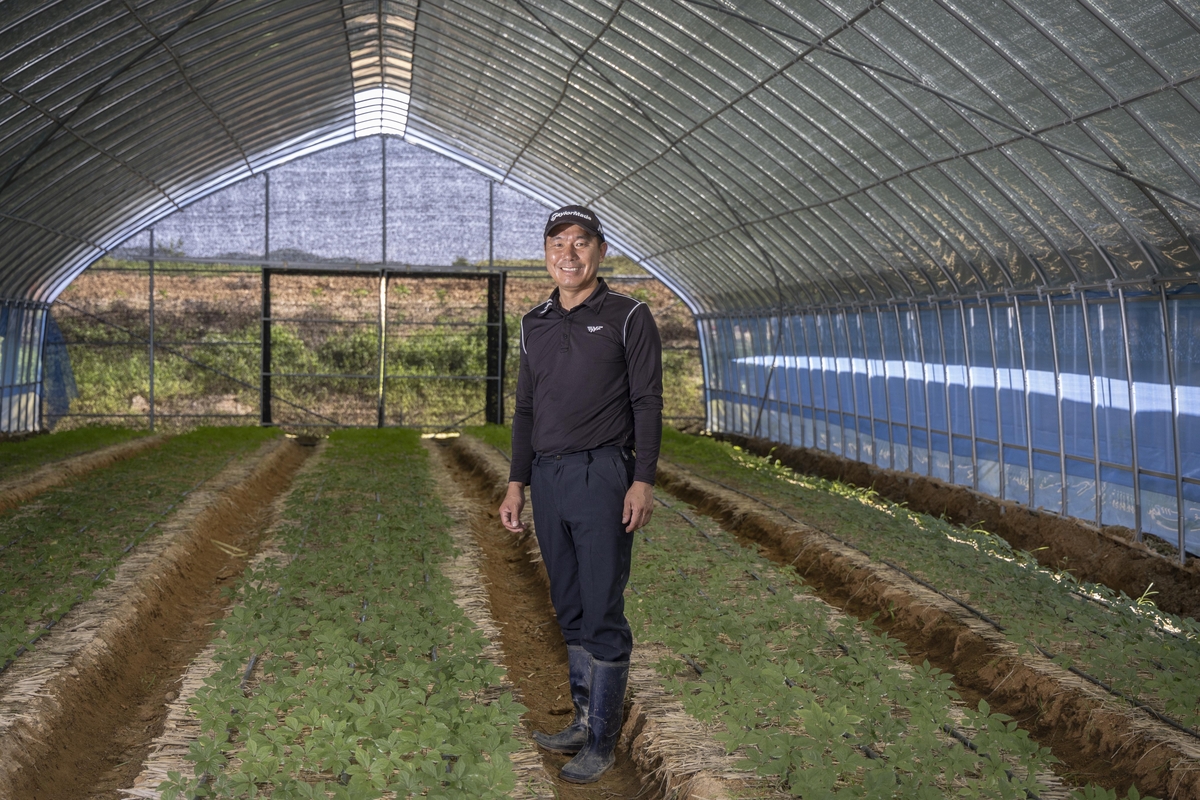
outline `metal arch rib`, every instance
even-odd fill
[[[677,148],[679,144],[738,103],[796,64],[807,58],[811,53],[824,48],[826,42],[848,29],[869,12],[882,4],[886,0],[872,0],[869,4],[856,15],[814,43],[805,42],[806,49],[737,96],[722,105],[669,142],[667,148],[650,160],[640,165],[613,184],[592,196],[587,202],[594,202],[614,190],[626,180],[659,160],[672,150]],[[699,5],[726,13],[731,12],[691,0],[683,0],[683,2]]]
[[[619,0],[612,13],[587,47],[577,53],[563,80],[560,93],[533,133],[524,142],[505,170],[502,181],[506,180],[532,144],[557,112],[565,98],[575,71],[612,25],[619,15],[626,0]],[[518,6],[537,22],[558,35],[536,16],[523,0],[515,0]],[[558,37],[565,45],[570,46],[563,38]]]
[[[221,128],[241,156],[249,172],[253,174],[254,170],[249,158],[242,146],[218,112],[196,87],[192,81],[179,57],[167,41],[151,28],[149,24],[137,10],[131,0],[122,0],[124,6],[140,25],[168,55],[174,64],[181,78],[190,91],[209,113]]]

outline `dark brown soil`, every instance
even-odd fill
[[[1062,776],[1073,782],[1089,782],[1118,790],[1122,797],[1132,784],[1142,792],[1162,797],[1200,796],[1200,781],[1196,781],[1194,744],[1139,713],[1097,696],[1071,675],[1047,662],[1030,663],[999,635],[965,617],[950,603],[891,570],[809,528],[794,524],[746,499],[699,480],[661,461],[658,480],[665,489],[698,507],[744,541],[754,543],[769,559],[794,567],[823,601],[865,620],[873,618],[876,625],[905,644],[913,664],[927,661],[951,675],[961,695],[972,704],[985,697],[993,710],[1012,716],[1038,743],[1050,748],[1062,763]]]
[[[556,732],[569,722],[572,708],[567,681],[566,650],[550,600],[544,567],[530,559],[531,533],[512,535],[500,523],[496,510],[501,500],[495,496],[494,487],[472,475],[470,466],[453,457],[449,446],[438,450],[465,493],[478,504],[470,521],[483,555],[483,577],[488,586],[492,615],[501,629],[501,645],[510,678],[521,694],[521,702],[530,710],[522,717],[530,731]],[[618,747],[616,764],[598,783],[582,786],[560,781],[557,773],[571,757],[541,752],[560,799],[656,797],[656,793],[648,786],[623,745]]]
[[[194,540],[181,545],[187,551],[159,569],[159,558],[135,590],[142,596],[118,610],[127,617],[104,631],[115,630],[116,636],[105,638],[102,656],[78,659],[47,687],[56,699],[52,713],[37,715],[38,730],[13,731],[22,751],[17,756],[23,767],[12,774],[13,797],[41,800],[121,800],[120,788],[131,787],[155,738],[161,733],[168,703],[175,698],[178,682],[189,664],[212,638],[212,624],[227,606],[220,593],[240,575],[247,560],[232,557],[210,542],[215,539],[253,554],[270,522],[271,501],[288,486],[294,473],[313,450],[284,442],[284,449],[271,466],[219,496],[197,516]]]
[[[1154,539],[1155,548],[1135,541],[1133,530],[1116,526],[1100,528],[1078,520],[1036,510],[1011,501],[1002,501],[935,478],[881,468],[817,450],[777,444],[763,439],[721,433],[720,438],[761,456],[769,455],[797,471],[876,490],[882,496],[920,512],[942,517],[959,524],[977,525],[1009,542],[1013,547],[1033,553],[1042,565],[1059,571],[1068,570],[1080,580],[1098,583],[1138,598],[1153,582],[1154,602],[1168,612],[1200,619],[1200,560],[1189,556],[1186,566],[1179,565],[1175,548]]]

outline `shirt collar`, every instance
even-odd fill
[[[600,312],[605,298],[609,295],[609,288],[603,278],[598,278],[598,285],[588,297],[579,306],[587,306],[595,312]],[[563,314],[568,313],[562,307],[560,301],[560,290],[556,287],[552,292],[549,299],[537,314],[542,317],[553,308]]]

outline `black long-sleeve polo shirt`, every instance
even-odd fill
[[[534,454],[557,455],[616,445],[636,450],[634,480],[654,484],[661,440],[662,394],[661,340],[648,305],[628,296],[612,291],[602,279],[587,300],[568,311],[561,306],[557,287],[546,301],[528,312],[521,321],[521,354],[513,424],[510,481],[529,484]]]

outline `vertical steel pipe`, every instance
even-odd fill
[[[260,424],[265,426],[273,424],[271,401],[272,392],[271,381],[272,362],[271,353],[271,291],[270,284],[271,270],[265,265],[261,272],[261,329],[260,350],[261,358],[260,389]]]
[[[151,227],[149,233],[148,288],[148,369],[149,385],[148,389],[149,399],[149,431],[155,431],[155,295],[154,277],[155,259],[155,229]]]
[[[1171,400],[1173,429],[1173,442],[1178,515],[1177,520],[1178,546],[1178,557],[1180,565],[1186,565],[1186,542],[1185,507],[1183,493],[1182,464],[1180,430],[1180,414],[1174,358],[1174,351],[1170,329],[1170,316],[1165,286],[1160,284],[1160,298],[1163,327],[1165,351]]]
[[[1001,500],[1006,499],[1006,478],[1005,455],[1002,421],[1000,376],[995,339],[995,321],[992,314],[992,308],[990,299],[985,299],[985,310],[993,369],[998,449],[999,495]]]
[[[853,350],[853,346],[849,330],[849,318],[844,306],[842,306],[840,312],[843,323],[845,340],[847,345],[848,363],[848,369],[851,381],[850,389],[854,421],[855,455],[855,460],[862,461],[861,444],[862,440],[860,428],[861,416],[859,411]],[[837,363],[835,345],[835,369]]]
[[[954,436],[952,418],[952,407],[950,395],[950,386],[945,345],[945,333],[940,304],[934,303],[935,320],[938,324],[938,333],[944,380],[944,395],[946,407],[946,423],[948,442],[948,457],[949,483],[955,483],[955,469]]]
[[[1080,303],[1087,354],[1090,396],[1095,488],[1095,520],[1098,525],[1102,525],[1102,492],[1099,439],[1098,434],[1098,405],[1100,401],[1100,393],[1097,386],[1098,376],[1095,370],[1093,348],[1086,293],[1080,291]]]
[[[923,323],[921,319],[921,310],[918,303],[910,300],[909,311],[913,317],[916,328],[918,348],[920,352],[921,380],[927,436],[927,460],[926,475],[933,476],[933,465],[934,447],[932,437],[932,425],[929,398],[929,366],[926,355],[926,347],[923,332]]]
[[[1028,495],[1028,507],[1035,508],[1035,482],[1033,442],[1033,425],[1031,411],[1031,381],[1025,353],[1025,342],[1019,297],[1013,297],[1013,311],[1015,318],[1018,336],[1023,383],[1026,433],[1026,447],[1029,488]]]
[[[1060,464],[1061,486],[1061,514],[1067,514],[1068,508],[1068,488],[1066,464],[1062,383],[1058,346],[1053,304],[1051,297],[1047,295],[1046,299],[1048,310],[1054,368],[1058,430],[1058,445]]]
[[[960,322],[963,336],[965,371],[967,390],[968,413],[970,424],[972,470],[972,486],[977,492],[979,488],[979,468],[977,448],[977,424],[974,403],[970,350],[971,346],[967,325],[967,316],[965,302],[960,299],[959,304]]]
[[[832,342],[834,338],[833,325],[833,316],[831,312],[827,314],[830,326],[830,339],[833,367],[836,403],[838,408],[840,433],[839,437],[840,447],[839,455],[845,456],[845,412],[840,389],[840,381],[837,371],[836,345]],[[828,393],[826,389],[826,424],[828,437],[829,425]],[[824,352],[820,333],[820,325],[818,320],[817,328],[818,348]],[[823,385],[826,384],[823,354],[822,357],[822,377]],[[832,453],[832,443],[831,439],[828,443]]]
[[[386,369],[387,300],[388,286],[388,274],[386,270],[380,270],[379,282],[378,353],[377,419],[377,427],[382,429],[385,425]]]
[[[892,304],[892,310],[896,321],[897,341],[901,357],[902,368],[901,372],[903,392],[903,405],[905,412],[905,423],[908,446],[907,472],[913,472],[913,465],[912,410],[908,394],[908,383],[909,363],[907,351],[904,345],[904,327],[902,323],[898,305]],[[889,428],[892,423],[891,416],[890,392],[886,377],[886,350],[885,353],[885,401],[888,405]],[[877,310],[880,320],[879,325],[882,347],[882,313]],[[889,437],[892,435],[889,429]]]
[[[1123,288],[1118,288],[1118,296],[1127,381],[1131,450],[1131,455],[1135,524],[1135,541],[1143,541],[1141,496],[1140,492],[1140,475],[1136,415],[1136,394],[1134,388],[1134,378],[1132,373],[1131,347],[1127,317],[1126,303]]]

